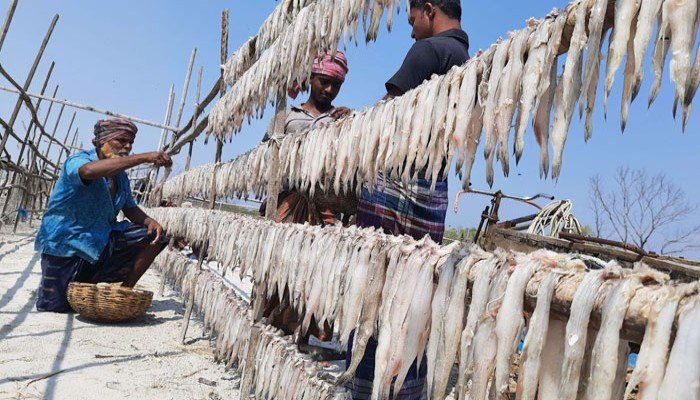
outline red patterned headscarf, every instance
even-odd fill
[[[136,135],[138,128],[129,120],[122,118],[109,118],[111,119],[99,120],[94,127],[94,134],[95,136],[91,142],[97,147],[111,140],[123,135],[128,135],[133,139]]]
[[[311,72],[313,74],[319,74],[327,76],[342,82],[344,82],[346,76],[349,70],[346,56],[342,51],[337,50],[334,56],[331,52],[326,52],[325,54],[321,54],[314,59]],[[289,89],[288,94],[294,100],[302,89],[301,85],[295,81],[291,89]]]

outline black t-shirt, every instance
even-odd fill
[[[450,29],[432,37],[416,41],[407,54],[400,69],[387,81],[385,85],[388,92],[395,88],[404,93],[418,86],[425,80],[430,78],[432,74],[444,75],[454,66],[464,64],[469,58],[469,40],[466,32],[460,29]]]

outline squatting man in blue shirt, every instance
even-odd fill
[[[130,155],[138,127],[126,119],[114,118],[98,121],[94,128],[94,149],[77,153],[68,158],[65,162],[43,218],[35,243],[35,250],[41,253],[42,278],[36,306],[39,311],[67,312],[71,310],[66,298],[68,284],[73,281],[93,283],[104,282],[121,282],[124,287],[133,287],[167,243],[162,226],[138,207],[132,195],[129,181],[125,170],[143,164],[168,167],[172,165],[170,157],[162,151],[150,152]],[[117,221],[117,215],[121,210],[128,221]]]

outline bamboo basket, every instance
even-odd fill
[[[100,322],[123,322],[144,315],[151,305],[153,293],[149,291],[122,287],[120,283],[112,284],[95,284],[75,282],[71,282],[68,287],[67,298],[72,308],[83,317]]]

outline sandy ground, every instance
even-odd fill
[[[18,235],[0,235],[0,399],[113,399],[136,398],[140,400],[153,399],[238,399],[239,377],[224,371],[223,367],[214,363],[208,337],[202,336],[202,326],[196,321],[191,322],[185,346],[178,343],[184,310],[181,302],[173,291],[167,286],[163,297],[157,295],[160,279],[157,272],[149,271],[140,282],[141,286],[155,293],[151,309],[145,316],[125,324],[113,325],[92,323],[75,314],[40,313],[35,310],[36,291],[41,278],[40,257],[33,250],[33,235],[27,233]]]

